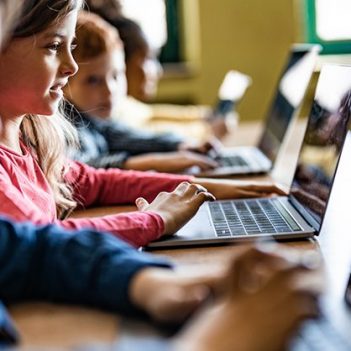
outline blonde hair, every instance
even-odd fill
[[[63,106],[63,101],[58,112],[53,116],[46,116],[29,114],[25,116],[21,125],[21,138],[37,159],[39,165],[45,175],[48,182],[52,190],[56,205],[58,217],[62,218],[75,207],[77,203],[73,198],[71,185],[66,183],[63,175],[67,171],[66,164],[67,147],[78,146],[78,139],[76,131],[72,124],[64,117]],[[11,39],[28,37],[41,32],[64,17],[72,11],[82,8],[82,0],[45,0],[27,1],[25,0],[23,14],[19,20]]]
[[[65,182],[64,175],[67,170],[67,147],[77,148],[78,144],[78,139],[76,130],[70,122],[65,118],[62,104],[59,112],[52,116],[36,115],[29,114],[25,116],[20,127],[23,141],[35,157],[47,180],[53,192],[58,216],[63,218],[76,207],[77,203],[73,198],[71,186]]]

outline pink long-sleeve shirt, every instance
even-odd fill
[[[121,238],[135,246],[143,246],[161,236],[164,230],[164,223],[160,216],[150,211],[125,213],[94,218],[70,218],[63,220],[58,220],[53,193],[44,175],[37,162],[28,149],[22,144],[23,156],[3,146],[0,146],[0,213],[5,215],[17,221],[30,221],[36,224],[56,223],[68,229],[90,228],[111,233]],[[133,203],[140,196],[152,201],[160,191],[172,191],[180,182],[191,179],[190,177],[148,172],[126,171],[115,169],[95,169],[84,164],[72,161],[66,179],[73,187],[74,197],[82,207]]]

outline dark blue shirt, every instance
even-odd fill
[[[75,160],[86,163],[96,168],[122,168],[125,162],[129,156],[155,152],[169,152],[178,150],[179,144],[183,142],[183,139],[175,134],[169,133],[158,134],[135,129],[127,126],[114,120],[104,120],[82,112],[78,112],[73,106],[68,104],[65,110],[67,116],[73,123],[78,131],[80,145],[80,149],[74,152],[70,156]]]
[[[37,228],[28,223],[15,224],[5,219],[0,219],[0,298],[5,304],[35,300],[91,306],[117,312],[124,315],[138,316],[141,312],[133,305],[129,298],[129,284],[133,276],[142,269],[152,266],[170,268],[169,263],[145,253],[141,253],[112,235],[91,230],[83,230],[76,232],[70,232],[54,225],[50,225]]]

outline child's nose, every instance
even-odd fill
[[[78,65],[71,55],[70,57],[66,58],[68,59],[63,63],[61,71],[64,76],[72,76],[76,74],[78,70]]]
[[[105,87],[104,92],[106,96],[112,96],[114,92],[115,88],[113,83],[106,81],[104,85]]]

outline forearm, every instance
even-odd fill
[[[232,198],[233,189],[236,187],[239,188],[244,186],[248,183],[242,181],[234,180],[217,179],[199,178],[193,178],[191,183],[195,183],[200,185],[204,187],[218,199]],[[227,189],[231,189],[228,193]]]
[[[183,142],[183,139],[173,134],[159,134],[144,132],[118,124],[111,125],[107,128],[104,128],[103,133],[107,142],[110,153],[125,151],[132,155],[136,155],[153,152],[169,152],[178,150],[179,145]]]
[[[286,195],[286,191],[281,186],[277,185],[273,182],[259,182],[238,180],[220,179],[192,178],[192,182],[202,185],[204,187],[218,199],[252,198],[266,196],[273,194]]]
[[[119,152],[119,153],[108,155],[100,156],[102,157],[91,158],[84,161],[83,162],[95,168],[102,168],[106,169],[111,168],[124,168],[125,164],[128,159],[128,153],[124,152]]]
[[[55,226],[36,228],[29,224],[15,225],[7,221],[0,220],[1,231],[0,262],[2,268],[0,274],[0,298],[7,303],[29,300],[42,300],[66,303],[73,303],[94,306],[127,314],[132,314],[138,311],[130,299],[129,292],[130,284],[135,274],[148,267],[169,267],[169,265],[165,262],[140,253],[129,246],[109,235],[87,230],[74,233],[69,233]]]
[[[152,201],[161,191],[172,191],[177,185],[183,181],[190,180],[192,177],[177,175],[163,174],[151,172],[143,172],[114,169],[105,170],[103,169],[95,169],[86,165],[76,162],[72,162],[70,169],[66,176],[66,181],[74,188],[74,196],[78,203],[85,207],[100,205],[133,204],[138,197],[145,197],[148,201]]]
[[[71,218],[58,222],[62,227],[73,230],[77,230],[85,228],[90,228],[104,232],[107,232],[127,242],[135,247],[139,247],[147,245],[150,242],[160,238],[164,231],[164,223],[161,217],[155,213],[148,211],[146,212],[130,212],[100,217],[86,218]]]

